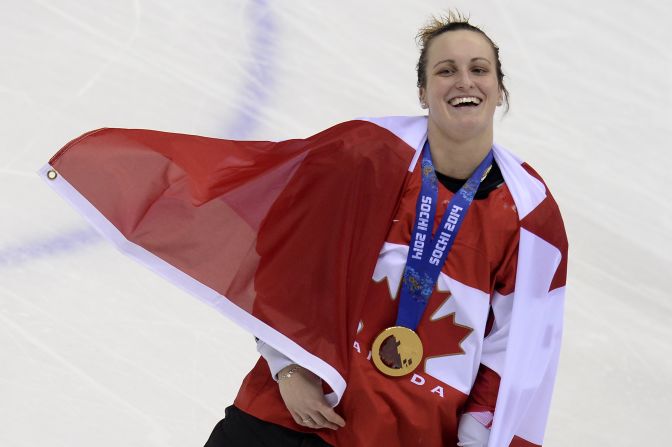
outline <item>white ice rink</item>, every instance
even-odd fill
[[[100,127],[136,127],[221,137],[276,139],[307,136],[337,122],[359,116],[421,113],[415,89],[416,31],[429,15],[449,6],[462,8],[498,42],[512,100],[510,114],[496,122],[496,140],[529,161],[546,179],[562,209],[571,242],[565,340],[545,446],[669,446],[672,415],[672,296],[664,290],[672,275],[672,200],[664,188],[672,176],[672,2],[662,0],[468,1],[419,1],[221,0],[217,1],[137,0],[0,0],[0,446],[201,447],[256,358],[253,340],[219,314],[118,253],[100,238],[34,174],[62,145],[83,132]]]

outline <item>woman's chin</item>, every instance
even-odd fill
[[[466,141],[483,138],[491,137],[493,133],[492,128],[492,124],[484,124],[482,120],[476,119],[462,119],[458,120],[451,120],[450,125],[441,125],[437,126],[444,135],[454,141]]]

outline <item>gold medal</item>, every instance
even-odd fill
[[[372,358],[375,365],[382,373],[389,376],[398,377],[406,375],[415,370],[419,365],[423,356],[423,350],[422,343],[418,335],[411,329],[401,326],[394,326],[383,330],[376,338],[372,346]]]

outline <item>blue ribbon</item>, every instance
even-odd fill
[[[437,206],[438,194],[438,182],[433,165],[428,140],[423,147],[422,167],[422,188],[416,204],[416,217],[409,245],[409,250],[402,280],[401,294],[396,325],[415,330],[421,319],[439,275],[463,221],[478,189],[484,174],[493,163],[493,154],[491,150],[462,187],[450,201],[436,233],[432,236],[433,225]]]

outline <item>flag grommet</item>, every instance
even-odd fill
[[[56,179],[58,175],[56,171],[52,169],[47,172],[47,178],[51,180],[55,180]]]

